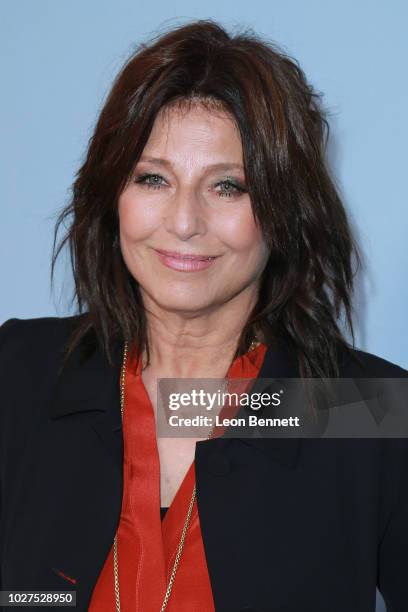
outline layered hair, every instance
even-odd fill
[[[74,296],[80,317],[67,346],[67,357],[88,333],[94,334],[111,364],[113,342],[128,340],[135,343],[140,356],[145,349],[149,353],[146,316],[137,279],[132,277],[122,257],[119,241],[118,200],[146,144],[158,113],[175,105],[204,104],[209,110],[221,109],[233,117],[241,136],[246,182],[254,217],[271,252],[260,282],[258,300],[242,330],[235,357],[246,352],[255,333],[271,345],[275,337],[283,338],[293,352],[302,377],[338,377],[339,346],[351,348],[338,323],[342,314],[354,342],[351,301],[354,277],[361,260],[340,195],[327,163],[328,121],[320,96],[308,82],[297,61],[287,55],[274,43],[262,39],[250,30],[231,34],[214,20],[198,20],[173,29],[139,45],[117,76],[100,113],[83,162],[76,175],[69,204],[59,213],[55,227],[51,271],[52,283],[56,258],[68,242],[74,281]],[[67,228],[57,247],[57,234],[61,223]]]

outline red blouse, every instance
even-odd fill
[[[124,451],[124,465],[123,470],[124,484],[122,505],[118,531],[118,560],[121,612],[160,612],[185,520],[195,481],[194,460],[190,466],[164,518],[160,519],[160,467],[154,411],[141,376],[141,361],[136,368],[135,352],[130,350],[125,375],[125,403],[123,421]],[[214,605],[201,532],[196,500],[195,500],[184,546],[167,607],[165,612],[214,612]],[[113,561],[113,550],[112,546],[95,586],[88,610],[92,612],[115,612],[115,603]],[[264,358],[266,345],[262,344],[233,361],[225,378],[256,378]],[[227,406],[221,411],[221,416],[230,416]]]

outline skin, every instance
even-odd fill
[[[155,121],[150,137],[129,181],[119,198],[118,205],[121,251],[128,269],[139,284],[147,316],[151,364],[142,371],[142,379],[156,412],[157,378],[220,378],[225,376],[231,363],[242,328],[257,300],[260,277],[270,254],[255,220],[246,187],[240,134],[231,116],[222,110],[210,111],[199,104],[186,111],[175,107],[160,112]],[[196,439],[158,438],[161,467],[161,503],[167,505],[171,502],[188,467],[193,459]],[[209,268],[196,272],[175,271],[163,265],[154,249],[213,256],[218,257]],[[210,168],[215,164],[230,164],[230,169]],[[153,175],[141,182],[140,177],[147,173]],[[167,162],[151,161],[147,158],[163,159]],[[234,185],[243,187],[242,193]]]

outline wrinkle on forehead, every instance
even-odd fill
[[[239,128],[235,118],[223,101],[210,96],[193,95],[187,98],[183,97],[176,98],[172,100],[167,104],[161,108],[158,114],[162,119],[168,123],[173,112],[176,112],[180,119],[183,119],[191,110],[202,109],[206,110],[212,115],[224,120],[228,120],[234,123],[236,128]]]

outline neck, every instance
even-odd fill
[[[256,296],[248,296],[244,304],[242,300],[232,300],[223,306],[215,308],[208,312],[196,313],[167,312],[156,305],[149,304],[146,310],[148,314],[148,338],[150,354],[150,362],[146,369],[157,373],[160,377],[177,378],[224,377],[230,365],[237,348],[239,339],[243,328],[255,303]],[[144,366],[146,363],[146,355],[144,355]]]

